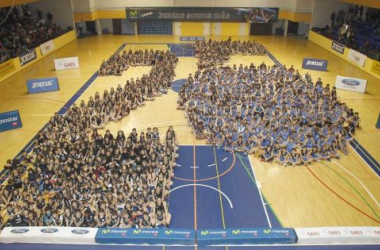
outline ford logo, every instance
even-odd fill
[[[16,229],[12,229],[11,232],[15,234],[21,234],[25,233],[29,231],[29,229],[25,228],[18,228]]]
[[[50,234],[55,233],[59,231],[59,229],[55,228],[44,228],[40,230],[43,234],[44,233]]]
[[[73,234],[88,234],[90,231],[86,229],[75,229],[71,231]]]
[[[358,80],[350,79],[344,79],[342,80],[343,84],[350,86],[356,86],[360,85],[360,82]]]

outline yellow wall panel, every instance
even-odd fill
[[[221,22],[221,35],[224,36],[239,36],[239,29],[240,25],[241,24],[237,23]]]
[[[100,19],[114,19],[112,18],[119,19],[125,19],[126,17],[126,13],[125,9],[118,9],[116,10],[97,10],[97,18]]]
[[[0,3],[0,8],[5,7],[12,6],[13,0],[1,0]],[[18,5],[31,3],[40,1],[42,0],[16,0],[15,3],[15,5]]]
[[[126,11],[124,10],[95,10],[97,11],[89,12],[74,12],[74,20],[77,21],[93,21],[99,19],[125,19],[126,17]]]
[[[312,13],[308,13],[294,12],[282,10],[279,13],[279,19],[283,19],[292,21],[293,22],[301,22],[310,23],[312,18]]]
[[[95,12],[74,12],[74,20],[77,21],[93,21],[97,19],[95,18],[97,13],[96,14],[96,10]]]
[[[184,36],[202,36],[203,34],[203,23],[201,22],[182,22],[181,25],[181,35]]]

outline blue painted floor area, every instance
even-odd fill
[[[145,250],[164,250],[168,249],[173,250],[194,250],[196,247],[180,246],[137,246],[115,245],[72,245],[64,244],[66,245],[48,244],[0,244],[0,250],[21,250],[19,249],[27,250],[68,250],[66,249],[75,250]],[[232,246],[224,247],[226,246],[208,247],[198,247],[195,249],[202,250],[244,250],[253,249],[257,250],[261,249],[268,250],[378,250],[380,247],[380,245],[336,245],[320,246],[318,245],[314,246],[288,245],[284,246],[278,245],[273,246]]]
[[[179,151],[180,156],[177,161],[178,166],[175,170],[175,177],[174,182],[169,200],[169,210],[172,216],[171,228],[221,229],[226,228],[234,228],[281,227],[279,222],[273,213],[268,207],[263,205],[248,158],[243,155],[233,154],[208,145],[206,146],[180,146]],[[197,202],[194,204],[195,196]]]
[[[179,79],[174,81],[173,80],[172,86],[172,90],[178,93],[186,81],[186,79]]]
[[[380,176],[380,166],[379,162],[377,162],[375,158],[373,158],[365,148],[355,139],[353,139],[350,143],[352,147],[362,158],[368,165],[370,167],[371,167],[374,172],[379,176]]]
[[[194,44],[192,43],[178,43],[176,44],[172,43],[167,45],[169,47],[171,52],[176,54],[179,57],[193,57],[195,54],[194,48]]]
[[[175,228],[194,229],[194,188],[190,186],[191,187],[185,187],[181,189],[175,190],[173,189],[181,185],[178,180],[174,179],[174,181],[169,198],[169,212],[173,215],[170,223],[170,227]],[[188,150],[193,148],[192,147],[180,146],[178,152],[179,156],[177,164],[182,165],[175,168],[175,175],[181,174],[187,176],[191,179],[193,179],[193,170],[188,167],[193,161],[193,154]]]

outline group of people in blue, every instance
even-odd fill
[[[340,153],[348,154],[348,144],[353,138],[352,136],[359,124],[359,115],[338,99],[336,89],[328,84],[324,85],[320,78],[314,82],[309,74],[302,76],[293,66],[279,65],[268,66],[264,63],[257,65],[252,63],[248,66],[239,65],[212,67],[202,71],[198,70],[193,76],[191,73],[179,93],[178,108],[186,111],[185,115],[194,133],[198,139],[205,139],[208,143],[213,144],[225,150],[258,155],[264,161],[270,162],[274,161],[283,165],[306,165],[314,161],[327,160],[340,157]]]

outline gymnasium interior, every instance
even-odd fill
[[[380,248],[380,1],[374,0],[106,0],[0,0],[0,249],[61,250],[149,249],[211,250],[230,249],[301,250],[372,250]]]

